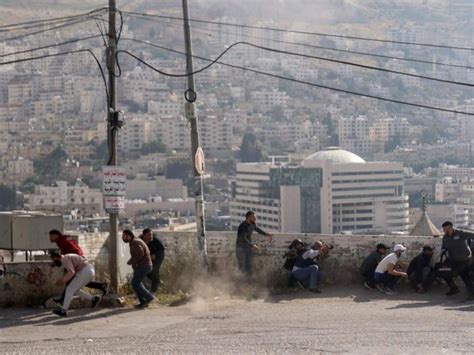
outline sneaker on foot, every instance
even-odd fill
[[[377,284],[376,285],[376,289],[382,293],[384,293],[385,295],[386,291],[386,290],[384,286],[382,286],[384,285],[379,283]]]
[[[372,290],[376,288],[368,282],[366,282],[368,281],[364,282],[364,287],[370,290]]]
[[[104,284],[101,290],[102,292],[102,297],[106,296],[107,295],[109,291],[109,287],[108,284]]]
[[[451,296],[456,294],[460,292],[459,288],[455,287],[457,288],[451,288],[446,294],[446,296]]]
[[[66,317],[67,315],[67,311],[66,311],[62,309],[57,309],[52,312],[57,315],[62,317]]]
[[[101,297],[99,296],[94,296],[94,297],[91,302],[92,303],[91,308],[94,309],[95,309],[101,300]]]
[[[390,288],[386,287],[385,289],[385,293],[389,295],[396,295],[399,293]]]
[[[144,303],[140,303],[136,305],[134,305],[134,308],[139,309],[143,309],[148,307],[148,304]]]

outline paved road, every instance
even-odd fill
[[[69,318],[59,318],[44,310],[0,310],[0,353],[19,354],[140,353],[280,353],[292,354],[305,353],[413,354],[429,354],[474,353],[474,303],[461,302],[462,297],[447,300],[440,292],[429,295],[402,294],[388,299],[374,292],[359,290],[349,296],[347,291],[332,289],[317,297],[303,292],[251,300],[223,298],[216,300],[197,300],[181,307],[170,307],[158,306],[142,311],[121,308],[97,310],[91,313],[86,310],[71,311]]]

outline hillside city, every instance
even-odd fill
[[[416,21],[430,1],[413,1],[414,18],[386,25],[373,37],[386,38],[389,43],[335,37],[313,36],[293,32],[271,31],[266,28],[290,28],[280,16],[242,18],[240,13],[218,9],[209,12],[205,22],[192,23],[193,49],[197,57],[213,59],[236,42],[248,42],[260,47],[238,44],[229,49],[218,63],[196,74],[198,129],[205,154],[204,193],[207,230],[235,230],[249,209],[258,213],[260,225],[270,232],[373,234],[410,234],[425,210],[437,229],[446,218],[460,228],[474,228],[474,169],[472,151],[474,140],[474,121],[471,115],[447,111],[474,113],[474,95],[471,87],[427,80],[423,76],[454,82],[474,83],[474,52],[405,45],[399,42],[439,43],[443,33],[461,34],[445,43],[455,46],[469,41],[473,21],[466,12],[468,1],[436,2],[447,15]],[[105,38],[107,30],[99,15],[85,22],[28,36],[1,35],[0,49],[0,209],[62,213],[67,231],[108,231],[102,187],[102,167],[108,162],[106,96],[98,65],[88,51],[54,57],[59,52],[90,49],[105,67]],[[162,75],[122,52],[117,57],[122,72],[117,79],[117,110],[124,111],[118,141],[118,164],[126,170],[126,205],[119,222],[122,227],[170,230],[195,230],[195,218],[189,123],[185,117],[184,78]],[[168,19],[142,16],[135,13],[156,13],[157,8],[145,2],[132,2],[123,15],[118,49],[129,50],[148,64],[167,73],[184,73],[182,23],[172,18],[181,10],[168,1],[163,4]],[[440,111],[388,102],[310,86],[280,77],[444,109]],[[357,25],[372,26],[362,9],[355,9],[354,19],[340,19],[332,33],[357,34]],[[38,19],[52,17],[49,9],[40,10]],[[195,70],[210,63],[196,57]],[[379,53],[386,57],[357,55],[352,52]],[[390,72],[371,70],[357,65],[382,68]],[[350,2],[336,1],[337,5],[350,6]],[[426,63],[409,61],[414,58],[423,59]],[[398,75],[392,71],[408,73],[413,76]],[[276,75],[258,75],[255,70]],[[207,4],[197,1],[201,11]],[[330,58],[333,62],[312,57]],[[61,46],[50,45],[72,41]],[[399,11],[394,4],[390,11]]]

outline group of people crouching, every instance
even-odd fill
[[[108,284],[94,281],[95,273],[94,268],[87,259],[78,243],[70,236],[62,234],[59,230],[50,230],[49,235],[50,241],[56,244],[59,250],[49,253],[52,261],[51,266],[59,267],[64,270],[62,277],[56,281],[56,286],[65,286],[61,296],[52,300],[57,307],[53,312],[59,316],[66,316],[74,295],[91,302],[92,308],[96,307],[108,292]],[[152,230],[147,227],[137,239],[131,230],[124,230],[122,236],[123,241],[129,244],[131,257],[128,263],[134,269],[131,285],[139,301],[135,308],[146,308],[150,302],[154,300],[160,284],[160,268],[164,258],[164,245],[158,238],[153,236]],[[82,290],[83,287],[100,290],[101,294],[94,296]],[[149,291],[143,284],[144,278],[149,278],[152,283]]]
[[[452,222],[448,221],[442,224],[444,234],[440,253],[435,257],[435,248],[429,245],[423,246],[421,253],[411,260],[406,269],[399,260],[407,248],[399,243],[395,245],[392,253],[386,255],[389,248],[383,244],[378,244],[375,251],[365,258],[360,268],[360,272],[364,280],[364,286],[369,289],[376,289],[385,294],[391,295],[396,294],[394,287],[400,278],[408,279],[418,293],[426,293],[436,280],[444,280],[449,289],[445,295],[450,296],[461,292],[454,281],[455,276],[460,277],[465,285],[469,300],[474,300],[473,278],[474,268],[472,261],[472,251],[474,243],[474,233],[454,229]]]
[[[474,300],[474,290],[473,286],[474,266],[472,259],[472,251],[474,247],[474,233],[454,229],[453,224],[448,221],[442,224],[444,234],[440,252],[435,258],[435,248],[429,245],[423,246],[421,253],[411,260],[409,264],[399,261],[407,249],[403,244],[397,244],[393,246],[393,252],[387,253],[391,249],[383,244],[378,244],[375,250],[363,260],[360,269],[360,273],[364,280],[364,286],[369,289],[375,289],[387,295],[393,295],[398,293],[393,289],[400,278],[408,279],[418,293],[425,293],[436,280],[444,280],[450,289],[445,295],[450,296],[461,292],[453,279],[458,275],[465,284],[468,295],[468,300]],[[299,238],[290,243],[289,250],[284,256],[286,260],[284,266],[290,273],[289,284],[298,283],[312,292],[317,293],[321,292],[318,286],[324,277],[324,272],[321,271],[320,261],[327,257],[332,246],[327,245],[320,241],[315,242],[310,248],[306,248],[304,244]]]

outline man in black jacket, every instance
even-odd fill
[[[256,244],[253,243],[252,239],[252,235],[254,231],[262,235],[267,236],[271,241],[271,234],[265,232],[256,226],[256,214],[252,211],[248,211],[246,214],[246,219],[240,225],[237,232],[236,249],[236,254],[239,270],[244,273],[248,281],[251,279],[253,271],[253,258],[255,251],[259,249]]]
[[[378,264],[384,257],[388,248],[384,244],[380,243],[376,245],[376,250],[374,251],[364,259],[360,267],[360,272],[364,280],[364,286],[369,289],[375,289],[375,285],[374,274],[376,268]]]
[[[150,251],[150,255],[152,260],[153,266],[151,273],[147,276],[152,282],[150,290],[153,294],[157,292],[161,282],[160,279],[160,268],[165,256],[165,249],[163,244],[159,238],[154,237],[151,229],[147,228],[143,230],[143,231],[140,237],[147,245]]]
[[[470,246],[470,242],[474,237],[474,233],[454,229],[452,222],[447,221],[442,224],[444,234],[442,244],[442,249],[447,252],[449,263],[454,273],[458,274],[466,285],[469,300],[474,300],[474,295],[473,282],[471,277],[472,263],[472,252]],[[448,295],[454,294],[455,289],[452,293],[448,293]]]
[[[431,285],[435,279],[436,275],[432,267],[431,262],[433,254],[433,249],[431,246],[425,245],[421,253],[414,258],[410,263],[408,267],[407,272],[409,278],[415,285],[418,293],[424,293]]]

